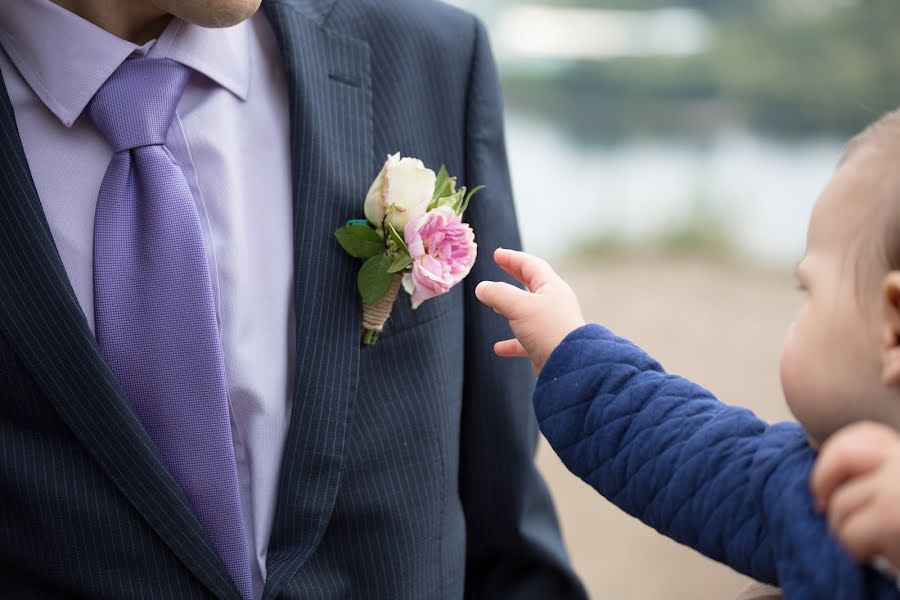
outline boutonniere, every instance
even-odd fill
[[[358,275],[358,287],[362,300],[362,340],[367,346],[376,342],[388,319],[401,287],[411,296],[412,309],[416,309],[424,302],[447,292],[467,277],[475,261],[477,249],[472,228],[461,219],[473,195],[484,186],[479,186],[467,192],[465,186],[457,190],[455,177],[451,177],[443,166],[436,174],[416,158],[403,158],[397,153],[389,157],[368,192],[364,208],[366,220],[352,220],[335,232],[336,238],[345,251],[352,256],[364,260]]]

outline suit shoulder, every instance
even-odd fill
[[[473,43],[478,18],[459,8],[437,0],[336,0],[326,23],[329,27],[350,32],[366,40],[371,44],[377,44],[399,36],[421,44],[433,46],[452,45],[457,48]]]
[[[340,19],[350,17],[398,27],[406,27],[424,25],[434,28],[472,27],[477,17],[462,9],[438,0],[334,0],[330,20]]]

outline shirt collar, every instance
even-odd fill
[[[204,75],[242,100],[246,100],[250,84],[250,50],[249,37],[251,25],[248,20],[232,27],[217,29],[200,27],[174,18],[159,39],[148,52],[149,58],[170,58]]]
[[[0,43],[22,76],[40,99],[67,127],[72,125],[98,90],[125,59],[137,51],[153,58],[171,58],[201,73],[243,100],[247,97],[250,81],[249,24],[245,22],[227,29],[205,29],[174,18],[157,42],[141,48],[102,29],[48,0],[0,0]]]

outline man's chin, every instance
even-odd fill
[[[261,0],[152,0],[157,7],[176,17],[199,26],[211,28],[229,27],[238,24],[253,15],[260,8]]]

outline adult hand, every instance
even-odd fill
[[[885,557],[895,568],[900,565],[900,435],[890,427],[876,423],[862,422],[843,428],[826,441],[815,464],[811,478],[811,488],[818,509],[827,512],[829,526],[833,533],[855,558],[862,562],[868,562],[878,557]]]

